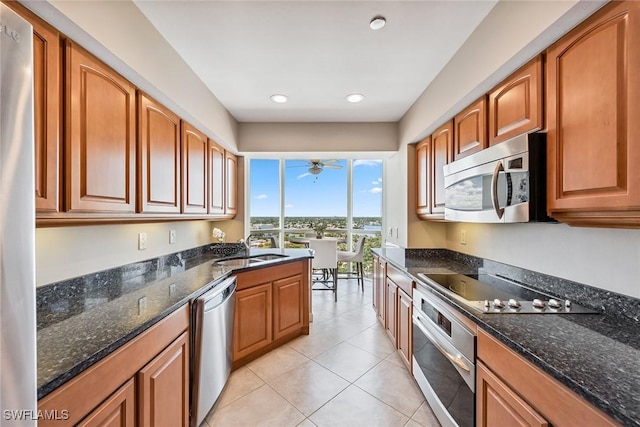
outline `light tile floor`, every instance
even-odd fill
[[[315,426],[378,426],[382,427],[401,426],[440,426],[434,416],[414,380],[405,367],[377,319],[371,305],[372,281],[365,281],[365,292],[357,289],[356,281],[340,279],[338,301],[334,302],[332,292],[314,291],[312,296],[314,318],[309,335],[300,337],[233,372],[222,394],[214,407],[200,427]]]

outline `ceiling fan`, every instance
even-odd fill
[[[296,167],[307,167],[310,174],[317,175],[321,173],[324,168],[331,169],[341,169],[344,167],[341,165],[335,165],[339,161],[335,159],[327,160],[322,160],[312,159],[307,162],[303,165],[293,166]]]

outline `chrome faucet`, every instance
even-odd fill
[[[240,239],[238,242],[243,244],[244,246],[245,255],[247,255],[248,256],[250,252],[250,243],[251,235],[249,235],[245,238],[247,239]]]

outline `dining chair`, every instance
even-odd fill
[[[346,262],[354,262],[356,265],[356,274],[358,286],[360,286],[364,293],[364,271],[363,267],[364,249],[364,245],[366,238],[365,236],[360,236],[353,251],[337,251],[337,259],[339,263]]]
[[[309,239],[309,249],[313,249],[314,253],[312,261],[312,271],[322,270],[322,279],[313,279],[312,282],[315,283],[320,282],[324,284],[323,288],[312,288],[312,290],[332,290],[334,294],[334,301],[337,301],[337,287],[338,283],[337,270],[337,241],[332,239]],[[332,287],[328,286],[330,276],[333,283]]]

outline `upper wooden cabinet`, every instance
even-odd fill
[[[543,128],[543,93],[542,56],[540,55],[512,75],[489,93],[489,118],[488,122],[489,136],[489,145],[491,146],[522,134],[538,130]]]
[[[60,149],[62,111],[61,80],[61,49],[59,32],[36,16],[18,2],[12,1],[4,3],[13,9],[33,26],[33,78],[35,165],[35,204],[37,213],[51,213],[61,211],[60,185],[61,151]]]
[[[435,214],[442,218],[444,215],[445,191],[443,166],[452,161],[453,138],[453,121],[449,121],[435,131],[432,135],[432,152],[431,163],[432,167],[430,172],[432,185],[431,189],[431,214]]]
[[[454,131],[454,160],[459,159],[487,148],[486,121],[486,97],[483,97],[455,116],[454,121],[455,130]]]
[[[143,93],[138,93],[138,212],[147,213],[179,213],[181,208],[180,200],[181,190],[181,144],[180,121],[179,117]]]
[[[183,194],[182,201],[182,213],[207,214],[207,165],[208,139],[205,135],[189,124],[183,121],[182,124],[182,172],[183,176],[182,181]]]
[[[548,192],[547,203],[549,215],[563,222],[577,225],[627,227],[640,227],[640,162],[640,92],[640,22],[640,2],[629,1],[610,3],[549,48],[547,55]]]
[[[228,151],[225,151],[226,174],[225,203],[225,214],[230,217],[236,216],[237,210],[237,191],[238,185],[237,176],[238,172],[237,161],[237,157]]]
[[[225,167],[225,150],[209,138],[209,151],[208,156],[209,172],[209,186],[208,213],[212,215],[224,215],[225,211],[225,190],[226,186]]]
[[[415,173],[416,179],[416,214],[421,218],[426,218],[431,212],[431,173],[430,175],[431,167],[431,136],[429,136],[416,145],[416,169]]]
[[[135,207],[135,87],[115,72],[87,52],[71,42],[66,43],[66,93],[65,112],[66,134],[65,142],[66,174],[66,211],[79,212],[134,213]]]

